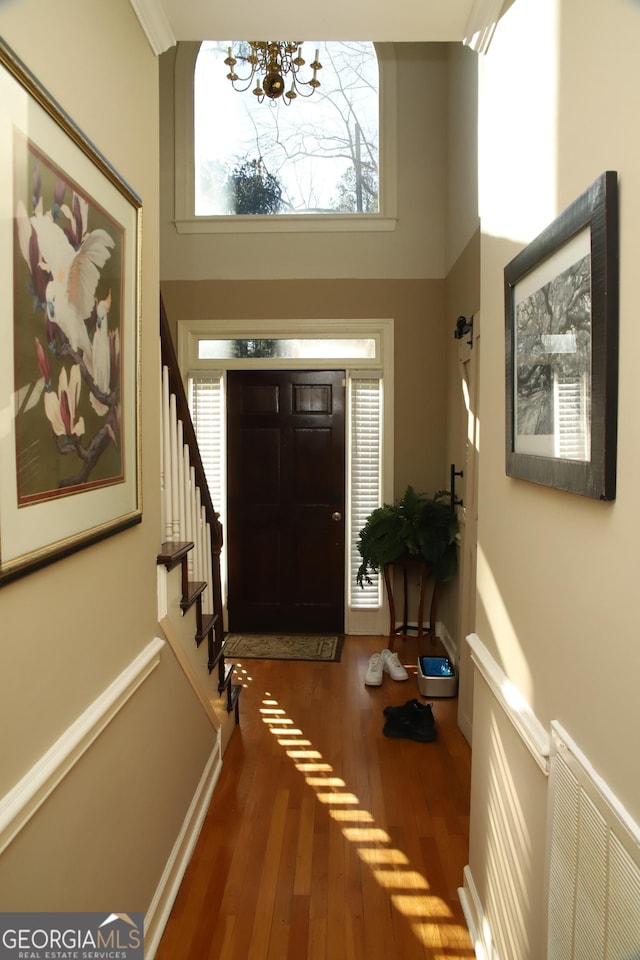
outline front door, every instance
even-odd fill
[[[227,532],[229,630],[235,632],[342,632],[344,628],[345,371],[260,371],[229,371],[227,383],[228,501]]]

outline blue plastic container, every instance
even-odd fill
[[[418,658],[418,687],[422,696],[434,698],[455,696],[457,692],[457,678],[454,665],[448,657],[439,657],[426,656]]]

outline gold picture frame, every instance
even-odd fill
[[[9,300],[1,318],[4,348],[0,358],[0,585],[140,522],[142,516],[139,423],[141,200],[5,43],[0,40],[0,181],[4,186],[4,215],[0,219],[0,286]]]

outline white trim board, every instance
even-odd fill
[[[500,960],[491,939],[490,926],[486,918],[478,892],[471,873],[470,867],[466,865],[463,872],[464,880],[464,886],[458,889],[458,894],[477,960]]]
[[[466,640],[471,649],[472,660],[487,683],[507,716],[510,720],[527,748],[542,771],[548,776],[549,770],[550,742],[550,734],[538,719],[520,691],[515,686],[478,636],[474,633],[467,636]]]
[[[159,55],[177,43],[170,23],[162,6],[155,0],[130,0],[131,5],[154,53]]]
[[[159,945],[182,881],[197,841],[210,804],[211,798],[221,772],[222,764],[220,745],[220,734],[218,733],[216,744],[204,770],[179,834],[176,840],[149,908],[145,916],[145,960],[153,960]]]
[[[141,652],[60,737],[26,774],[0,801],[0,855],[13,840],[141,685],[160,663],[160,654],[165,642],[156,636]]]

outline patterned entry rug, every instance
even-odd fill
[[[340,662],[344,635],[301,635],[259,634],[231,634],[227,637],[225,647],[225,658],[252,659],[301,660],[335,662]]]

